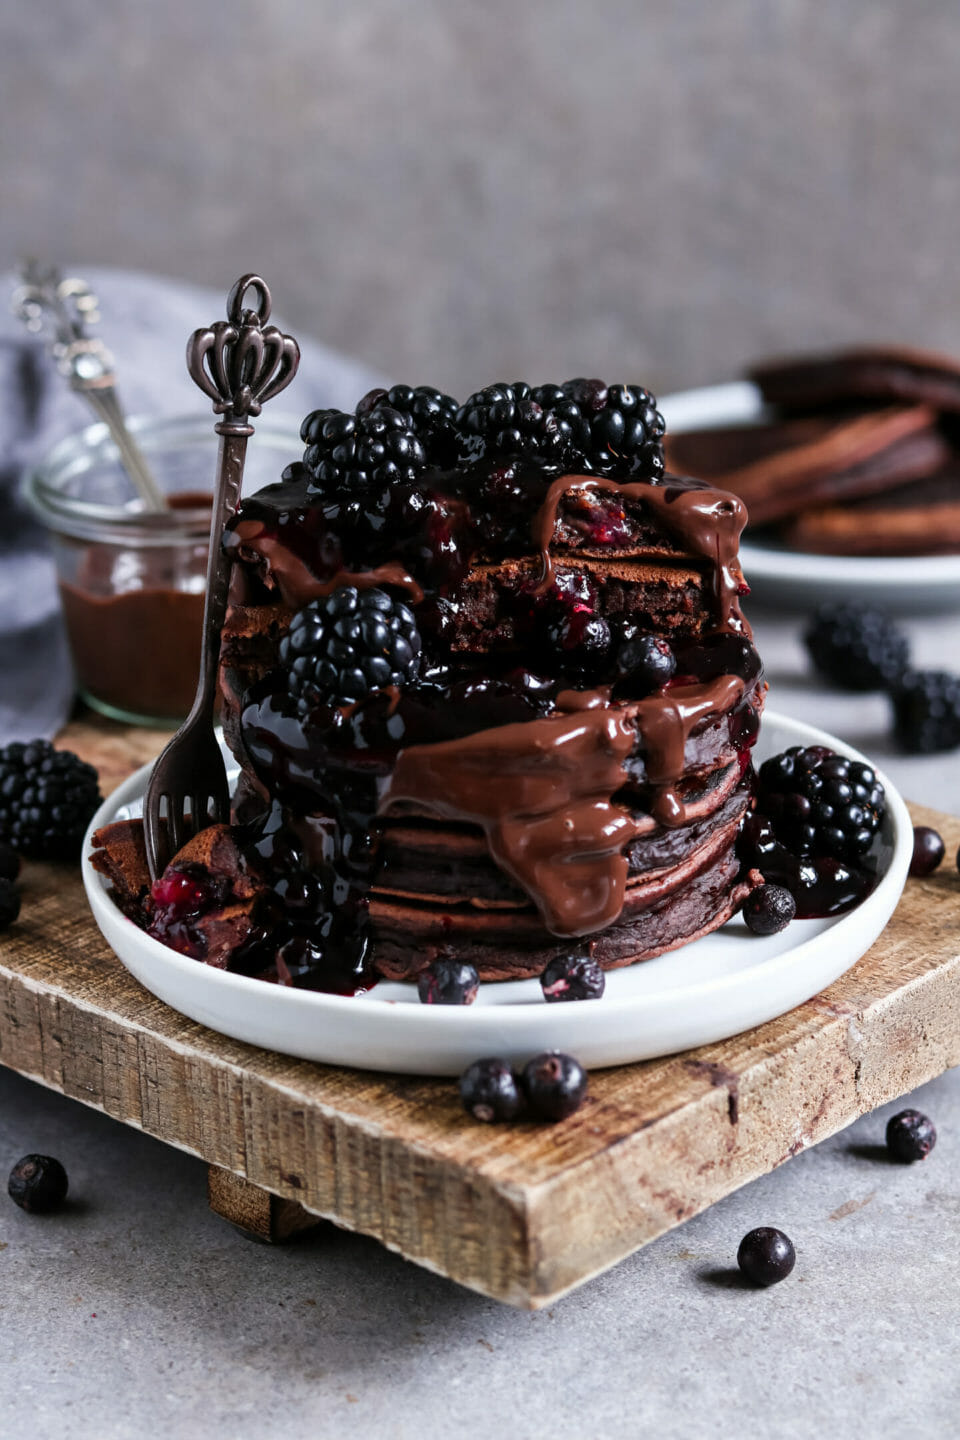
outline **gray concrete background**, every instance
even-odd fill
[[[644,380],[662,390],[729,376],[759,352],[864,338],[893,338],[960,350],[955,259],[960,222],[960,14],[954,0],[679,0],[658,7],[639,0],[353,0],[170,0],[153,5],[134,0],[0,0],[0,269],[27,248],[45,256],[144,268],[226,288],[240,271],[257,267],[271,280],[279,306],[302,329],[412,383],[434,380],[460,394],[496,378],[558,379],[584,371]]]

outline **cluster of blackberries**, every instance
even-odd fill
[[[518,460],[537,467],[576,470],[605,476],[661,478],[664,471],[662,439],[665,427],[654,396],[644,387],[579,378],[558,385],[495,384],[473,393],[463,405],[432,387],[396,386],[367,393],[352,415],[329,409],[314,411],[304,419],[300,434],[305,443],[304,463],[316,492],[325,495],[416,482],[430,469],[440,470],[484,460]]]
[[[16,742],[0,748],[0,840],[25,858],[45,860],[77,860],[79,856],[84,833],[101,800],[96,770],[71,752],[55,749],[48,741],[36,740],[26,744]]]
[[[899,747],[907,753],[928,754],[960,748],[960,675],[941,670],[918,670],[911,667],[908,639],[884,612],[852,602],[820,607],[803,638],[816,669],[836,687],[853,691],[883,690],[889,694],[893,710],[893,733]]]
[[[297,702],[298,712],[305,715],[318,704],[360,701],[374,691],[403,686],[416,674],[422,645],[414,616],[408,607],[377,586],[364,590],[342,585],[327,596],[309,603],[295,614],[279,647],[279,663],[286,673],[288,690]]]
[[[474,1118],[487,1123],[512,1120],[526,1116],[532,1119],[556,1122],[565,1119],[578,1109],[586,1094],[588,1081],[587,1073],[575,1058],[557,1051],[547,1051],[531,1059],[518,1075],[506,1060],[486,1057],[473,1063],[461,1075],[459,1083],[460,1096],[464,1107]]]

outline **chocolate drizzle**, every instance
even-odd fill
[[[747,765],[762,702],[759,664],[738,601],[746,590],[736,551],[746,515],[739,499],[695,480],[638,481],[527,471],[462,471],[434,476],[418,498],[395,493],[382,517],[358,501],[349,511],[310,493],[303,474],[293,466],[283,482],[248,501],[224,540],[265,598],[295,609],[344,585],[396,587],[413,604],[424,642],[424,672],[402,692],[297,716],[282,671],[264,672],[240,702],[236,734],[259,789],[289,816],[277,833],[295,832],[307,818],[323,826],[323,852],[305,862],[318,879],[326,907],[345,907],[360,939],[366,937],[384,822],[478,827],[494,864],[532,900],[545,930],[557,937],[593,936],[616,923],[623,909],[632,847],[656,825],[666,834],[693,823],[683,796],[694,776],[695,816],[713,771],[738,778]],[[675,592],[677,676],[652,694],[632,692],[610,663],[605,674],[577,674],[562,667],[540,671],[546,626],[558,615],[595,614],[598,592],[591,567],[641,554],[653,575],[683,571],[692,590]],[[443,623],[469,600],[493,560],[520,578],[501,584],[496,615],[477,623],[472,647],[451,652]],[[615,622],[618,636],[628,637],[640,606],[632,593]],[[530,577],[531,531],[542,574]],[[563,547],[562,572],[550,552]]]
[[[545,591],[553,580],[553,564],[550,550],[561,500],[568,493],[596,489],[639,500],[653,509],[666,528],[675,534],[692,552],[708,561],[714,571],[720,624],[723,629],[742,629],[743,623],[738,601],[744,590],[744,579],[738,558],[739,539],[747,519],[746,507],[738,497],[692,480],[666,482],[659,486],[648,481],[631,482],[586,475],[563,475],[554,480],[532,522],[531,533],[542,559],[542,574],[538,590]]]
[[[483,828],[492,858],[531,897],[551,934],[576,937],[603,929],[617,919],[622,909],[628,868],[624,849],[647,828],[614,798],[628,779],[623,764],[635,745],[637,719],[645,741],[648,779],[654,794],[653,815],[670,827],[683,825],[687,815],[676,788],[683,771],[687,738],[698,723],[742,698],[743,680],[725,676],[702,684],[680,687],[629,706],[614,705],[604,692],[560,692],[555,713],[543,718],[482,731],[462,738],[401,749],[378,807],[381,815],[405,805],[448,819],[473,822]]]

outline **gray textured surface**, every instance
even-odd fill
[[[770,349],[860,338],[900,338],[960,349],[952,270],[960,217],[960,19],[954,0],[841,0],[815,7],[803,0],[693,0],[655,7],[630,0],[484,0],[484,4],[235,0],[228,7],[171,0],[150,7],[125,0],[0,0],[0,267],[20,250],[161,271],[221,287],[246,268],[262,268],[285,312],[301,329],[413,383],[432,379],[461,392],[495,378],[558,378],[587,370],[672,388],[734,374],[745,359]]]
[[[923,1088],[913,1099],[938,1125],[939,1144],[922,1166],[893,1166],[878,1151],[887,1117],[903,1105],[886,1107],[728,1198],[542,1313],[515,1313],[404,1262],[367,1239],[326,1228],[283,1250],[254,1246],[206,1210],[203,1165],[0,1069],[0,1176],[25,1151],[53,1152],[66,1163],[76,1203],[61,1216],[31,1219],[0,1198],[0,1435],[13,1434],[26,1406],[34,1440],[119,1440],[159,1433],[177,1440],[283,1440],[296,1435],[410,1440],[455,1434],[464,1440],[658,1436],[662,1440],[804,1440],[828,1433],[860,1440],[954,1437],[960,1400],[960,1068]],[[960,755],[908,760],[889,754],[883,701],[830,695],[811,684],[798,640],[798,622],[754,614],[771,681],[771,705],[833,728],[876,754],[908,796],[960,812]],[[757,1224],[777,1224],[793,1237],[799,1256],[793,1276],[768,1292],[744,1290],[732,1272],[739,1239]],[[958,643],[960,620],[911,622],[918,660],[928,664]]]

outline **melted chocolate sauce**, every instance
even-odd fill
[[[385,496],[348,500],[312,495],[304,467],[290,466],[283,481],[245,502],[225,537],[226,548],[289,606],[298,607],[345,584],[394,586],[414,607],[424,638],[424,671],[403,693],[377,694],[361,704],[298,715],[279,671],[266,676],[248,695],[241,716],[242,742],[271,806],[248,826],[246,844],[272,885],[283,944],[272,938],[274,977],[286,983],[317,983],[329,969],[354,984],[363,983],[371,965],[366,920],[383,816],[412,813],[479,826],[494,860],[534,900],[546,928],[560,937],[592,934],[617,921],[623,904],[629,845],[655,821],[671,829],[688,820],[680,787],[699,733],[723,723],[745,771],[757,726],[760,664],[738,605],[745,590],[736,545],[745,519],[739,500],[696,481],[626,482],[498,465],[433,477],[428,487],[399,487]],[[529,651],[546,608],[589,612],[596,598],[587,575],[554,572],[550,545],[572,532],[597,553],[634,547],[681,567],[691,555],[714,575],[715,629],[677,640],[678,675],[658,692],[635,699],[576,675],[537,676],[504,655],[450,656],[442,642],[443,622],[460,604],[460,585],[473,563],[501,553],[529,554],[531,526],[543,572],[513,596],[517,635]],[[268,974],[262,953],[246,959]],[[664,531],[679,549],[664,549]]]

